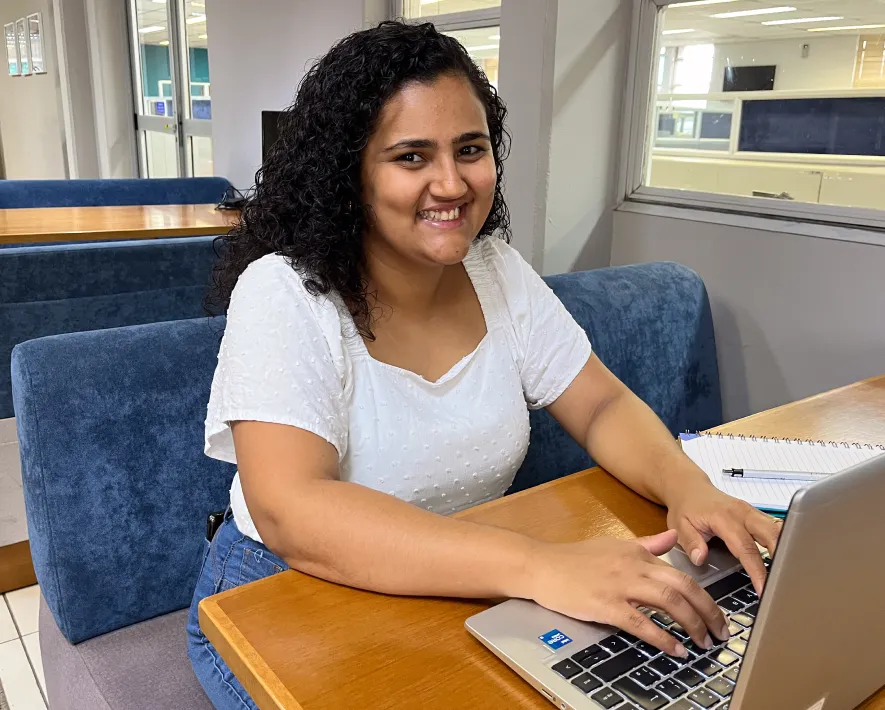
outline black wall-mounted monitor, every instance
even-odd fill
[[[261,111],[261,117],[262,139],[262,160],[266,160],[268,156],[270,149],[277,140],[279,136],[279,120],[283,113],[282,111]]]
[[[773,90],[775,85],[776,65],[760,66],[750,65],[752,66],[728,66],[724,70],[723,92],[748,91],[766,91]]]

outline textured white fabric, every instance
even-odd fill
[[[281,255],[267,255],[246,268],[234,289],[210,395],[205,432],[205,454],[235,464],[236,458],[229,422],[243,420],[281,423],[310,431],[330,442],[339,451],[340,479],[376,489],[443,515],[504,495],[524,458],[529,440],[528,409],[548,406],[564,392],[591,355],[586,335],[548,287],[515,250],[499,239],[489,238],[473,244],[464,263],[485,316],[487,333],[476,349],[436,382],[371,358],[339,296],[313,297],[307,292],[300,276]],[[237,526],[246,536],[261,541],[249,513],[237,474],[231,489],[231,504]]]

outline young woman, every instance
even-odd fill
[[[528,599],[570,616],[619,626],[675,656],[686,653],[682,645],[636,610],[640,605],[664,610],[685,627],[696,644],[710,648],[710,634],[727,639],[725,619],[716,604],[692,579],[656,558],[679,541],[697,564],[705,559],[709,537],[720,536],[741,560],[759,590],[766,574],[755,542],[773,549],[780,529],[773,519],[718,491],[681,451],[658,418],[592,355],[587,336],[528,264],[507,243],[510,222],[502,193],[502,161],[506,154],[505,106],[458,42],[425,25],[386,24],[344,38],[307,73],[281,126],[281,138],[258,175],[256,191],[226,243],[215,277],[215,300],[229,311],[206,420],[206,454],[238,465],[227,518],[208,548],[190,614],[189,651],[196,673],[217,708],[256,707],[198,627],[197,606],[203,597],[291,567],[330,581],[391,594]],[[449,513],[504,495],[524,457],[529,441],[528,409],[545,407],[606,469],[641,495],[668,508],[669,532],[641,540],[593,539],[571,544],[547,544],[516,533],[450,518]]]

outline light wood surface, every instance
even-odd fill
[[[37,583],[32,561],[29,543],[27,540],[0,547],[0,594],[33,585]]]
[[[0,209],[0,244],[15,244],[78,241],[143,239],[216,235],[225,233],[239,220],[239,211],[218,210],[211,204],[192,205],[163,205]]]
[[[502,710],[510,708],[548,710],[550,704],[468,634],[463,625],[466,618],[488,607],[491,602],[391,597],[339,586],[291,570],[205,599],[200,606],[200,625],[262,710],[330,710],[342,708],[414,708],[446,710]],[[665,511],[638,496],[601,469],[591,469],[463,512],[457,517],[516,530],[548,541],[570,541],[605,535],[630,538],[665,530]],[[885,376],[721,426],[722,432],[870,443],[885,443]],[[863,704],[863,710],[885,710],[885,690]]]

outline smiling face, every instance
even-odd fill
[[[364,204],[371,210],[370,225],[364,247],[374,253],[384,253],[415,264],[448,266],[461,262],[487,218],[492,207],[496,184],[496,170],[484,108],[467,79],[460,76],[443,75],[429,83],[410,83],[397,92],[383,107],[376,128],[363,152],[361,169]]]

